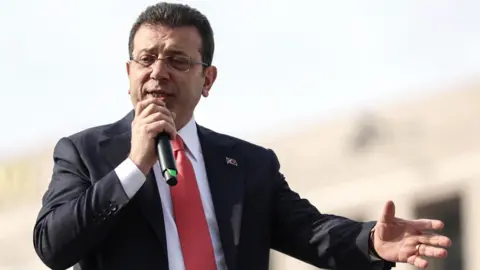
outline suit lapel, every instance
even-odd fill
[[[242,210],[243,203],[244,181],[242,164],[246,164],[242,160],[240,156],[235,155],[232,148],[233,142],[226,138],[205,128],[198,126],[198,131],[204,159],[208,179],[220,235],[222,245],[227,265],[229,270],[233,270],[236,268],[237,250],[238,242],[240,238]]]
[[[152,168],[147,176],[146,181],[132,199],[131,203],[132,203],[139,207],[144,215],[146,217],[155,233],[164,246],[165,256],[167,251],[165,231],[162,207],[158,189]],[[108,164],[108,168],[106,168],[106,173],[114,169],[127,158],[130,149],[131,131],[130,126],[133,119],[133,111],[115,124],[105,132],[106,139],[101,142],[100,146]]]

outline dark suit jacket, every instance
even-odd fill
[[[54,166],[51,182],[43,198],[43,204],[34,227],[33,243],[36,251],[41,260],[52,269],[65,269],[74,265],[83,270],[103,269],[116,270],[168,269],[166,239],[160,199],[153,172],[147,176],[147,181],[132,199],[128,199],[114,171],[117,165],[127,158],[130,147],[132,112],[118,122],[108,125],[92,128],[59,140],[54,150]],[[241,140],[214,132],[198,125],[199,134],[223,248],[229,270],[268,270],[269,252],[271,248],[322,268],[357,270],[368,269],[389,269],[393,265],[381,261],[372,264],[368,255],[368,239],[373,223],[360,223],[341,217],[322,214],[306,200],[290,189],[279,169],[279,162],[274,152]],[[226,157],[236,159],[238,166],[226,164]]]

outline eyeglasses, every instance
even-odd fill
[[[158,61],[160,60],[164,61],[166,65],[170,68],[183,72],[188,72],[193,65],[198,65],[208,66],[207,64],[200,61],[196,61],[187,56],[183,55],[171,55],[160,58],[154,55],[145,54],[147,55],[143,55],[138,59],[130,59],[133,61],[146,68],[150,67]]]

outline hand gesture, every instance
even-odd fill
[[[429,262],[423,257],[444,258],[448,255],[446,248],[451,245],[451,240],[445,236],[434,234],[430,231],[442,229],[445,224],[439,220],[422,219],[414,220],[406,220],[395,217],[395,206],[392,201],[388,201],[385,206],[382,214],[374,229],[373,240],[374,249],[381,258],[387,261],[406,263],[410,264],[422,269],[427,268]]]
[[[165,103],[159,99],[155,98],[150,98],[138,102],[135,109],[135,117],[132,123],[132,130],[131,147],[129,157],[146,176],[158,159],[155,149],[155,139],[158,134],[162,132],[167,132],[173,140],[176,136],[175,117],[175,113],[169,111],[166,107]]]

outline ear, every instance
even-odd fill
[[[126,65],[127,76],[130,76],[130,71],[131,65],[129,60],[128,62],[127,60]],[[129,87],[128,94],[130,95],[131,92],[130,89]]]
[[[126,63],[126,67],[127,75],[129,76],[130,75],[130,71],[131,65],[130,61],[127,61]]]
[[[205,78],[203,87],[202,91],[202,95],[203,97],[207,97],[209,96],[209,92],[215,81],[217,76],[217,68],[214,66],[210,66],[205,69]]]

